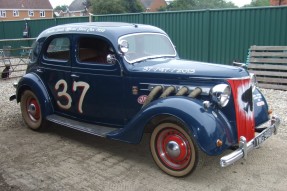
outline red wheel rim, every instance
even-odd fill
[[[36,99],[34,98],[32,98],[28,100],[27,105],[27,112],[29,116],[30,119],[35,122],[39,120],[40,118],[40,107]]]
[[[169,168],[173,170],[182,170],[186,168],[190,162],[191,158],[191,151],[188,140],[187,139],[181,132],[176,129],[172,128],[167,128],[161,131],[158,133],[156,141],[157,154],[162,162]]]

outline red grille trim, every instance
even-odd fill
[[[255,136],[255,128],[254,111],[252,93],[251,79],[237,79],[235,80],[233,79],[228,81],[231,87],[234,100],[235,107],[236,113],[236,120],[238,136],[238,140],[240,140],[240,137],[243,136],[249,141],[253,139]]]

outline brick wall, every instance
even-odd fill
[[[40,14],[40,10],[34,10],[34,15],[33,17],[29,17],[28,12],[28,10],[17,10],[19,11],[19,15],[18,16],[14,16],[13,14],[13,10],[6,10],[6,17],[0,17],[0,21],[6,21],[19,20],[23,20],[24,18],[37,19],[42,19],[53,18],[53,11],[51,10],[45,10],[45,17],[41,17]]]
[[[286,5],[287,5],[287,0],[280,0],[282,1],[278,0],[270,0],[270,5],[273,6]]]

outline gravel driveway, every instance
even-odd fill
[[[231,190],[287,190],[287,184],[287,91],[262,90],[275,114],[281,117],[281,125],[278,135],[272,137],[260,148],[249,154],[248,158],[226,168],[220,168],[219,163],[219,157],[207,157],[205,165],[199,170],[184,178],[174,178],[167,175],[157,168],[151,157],[148,145],[149,138],[147,134],[140,145],[132,145],[100,138],[62,127],[58,126],[52,126],[46,131],[41,133],[35,132],[27,128],[22,120],[19,104],[9,101],[9,96],[14,93],[13,83],[16,79],[0,80],[0,125],[0,191],[11,190],[67,190],[71,191],[86,190],[134,190],[141,191],[154,190],[158,191],[181,190],[220,190],[224,191]]]

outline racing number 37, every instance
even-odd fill
[[[62,97],[68,101],[65,102],[66,104],[61,103],[59,100],[57,100],[57,104],[60,108],[65,109],[67,110],[71,108],[72,100],[72,99],[71,95],[67,93],[68,86],[66,81],[62,79],[55,84],[55,90],[59,92],[57,93],[57,97],[60,98]],[[78,82],[76,82],[74,80],[72,90],[73,92],[77,91],[78,87],[84,88],[83,89],[79,100],[78,107],[78,111],[81,113],[83,113],[82,106],[84,98],[90,86],[88,83],[80,81]],[[63,87],[61,91],[58,91],[61,85]]]

